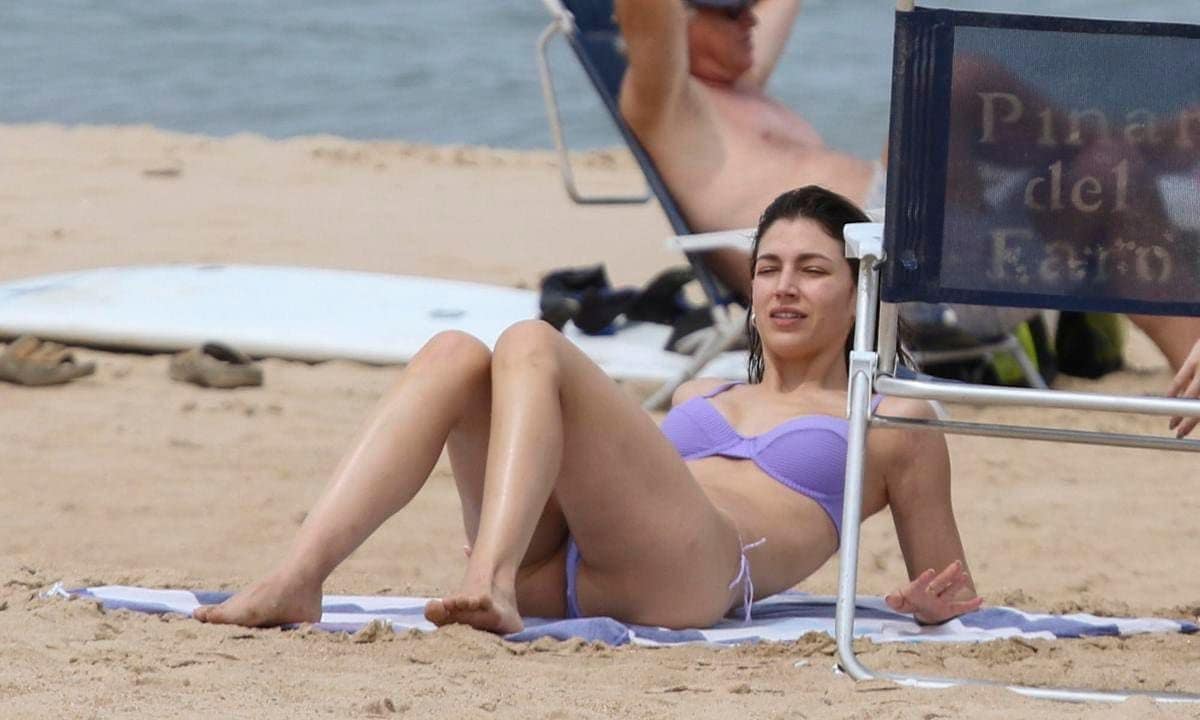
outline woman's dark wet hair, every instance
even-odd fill
[[[810,185],[785,192],[776,198],[763,212],[758,223],[750,256],[752,277],[762,237],[773,224],[781,220],[794,220],[802,218],[814,221],[831,237],[843,243],[843,227],[850,223],[870,222],[868,216],[851,201],[839,194],[819,186]],[[764,367],[761,338],[748,313],[746,327],[749,348],[748,377],[750,383],[760,383],[763,377]],[[858,258],[847,258],[855,284],[858,278],[859,262]],[[848,355],[853,347],[854,332],[853,327],[845,340],[845,351]]]

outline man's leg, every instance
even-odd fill
[[[1167,359],[1173,372],[1178,370],[1184,363],[1193,347],[1200,338],[1200,317],[1182,317],[1139,315],[1129,315],[1130,320],[1152,340]]]

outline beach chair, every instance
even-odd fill
[[[550,128],[559,157],[559,166],[566,191],[573,201],[583,204],[608,204],[641,203],[649,200],[650,194],[622,196],[607,195],[593,196],[580,192],[575,181],[555,92],[548,51],[553,37],[562,36],[578,61],[642,171],[649,190],[658,201],[677,237],[672,243],[684,253],[709,304],[714,330],[692,355],[692,360],[681,374],[658,388],[643,405],[654,410],[667,404],[676,388],[702,371],[714,359],[744,337],[744,327],[732,295],[723,288],[704,262],[703,252],[721,247],[738,246],[748,248],[753,229],[723,233],[693,234],[653,161],[621,116],[618,100],[622,79],[627,66],[611,0],[542,0],[553,18],[537,42],[537,59]]]
[[[866,440],[870,428],[908,428],[983,436],[1200,452],[1199,441],[1112,432],[870,416],[871,393],[978,405],[1006,405],[1174,416],[1200,415],[1200,401],[1008,388],[896,378],[897,302],[915,301],[1190,316],[1200,315],[1200,66],[1200,28],[1175,24],[1119,22],[924,9],[901,0],[896,17],[886,222],[846,227],[847,254],[861,259],[856,336],[850,362],[848,450],[837,612],[837,648],[840,667],[854,679],[885,678],[911,686],[940,687],[982,682],[959,678],[917,676],[870,669],[855,654],[852,646]],[[1163,701],[1200,701],[1198,694],[1005,686],[1028,696],[1075,701],[1119,701],[1136,694]]]

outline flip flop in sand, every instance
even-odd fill
[[[178,354],[172,357],[169,368],[170,377],[178,381],[191,383],[204,387],[226,389],[247,386],[261,386],[263,381],[262,369],[243,353],[225,344],[217,342],[208,342],[201,346]]]
[[[69,349],[57,343],[43,341],[31,336],[22,336],[10,344],[0,355],[0,381],[29,386],[40,386],[61,384],[94,373],[95,364],[91,362],[78,363]]]

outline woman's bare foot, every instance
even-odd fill
[[[524,628],[514,600],[494,591],[490,593],[462,593],[439,599],[433,599],[426,604],[424,614],[429,621],[439,626],[454,624],[467,624],[474,628],[500,634],[506,634],[518,632]]]
[[[312,587],[271,578],[267,578],[236,594],[221,604],[202,606],[193,611],[193,617],[201,622],[217,624],[234,624],[249,627],[271,627],[294,623],[315,622],[320,621],[322,593],[320,585]]]

